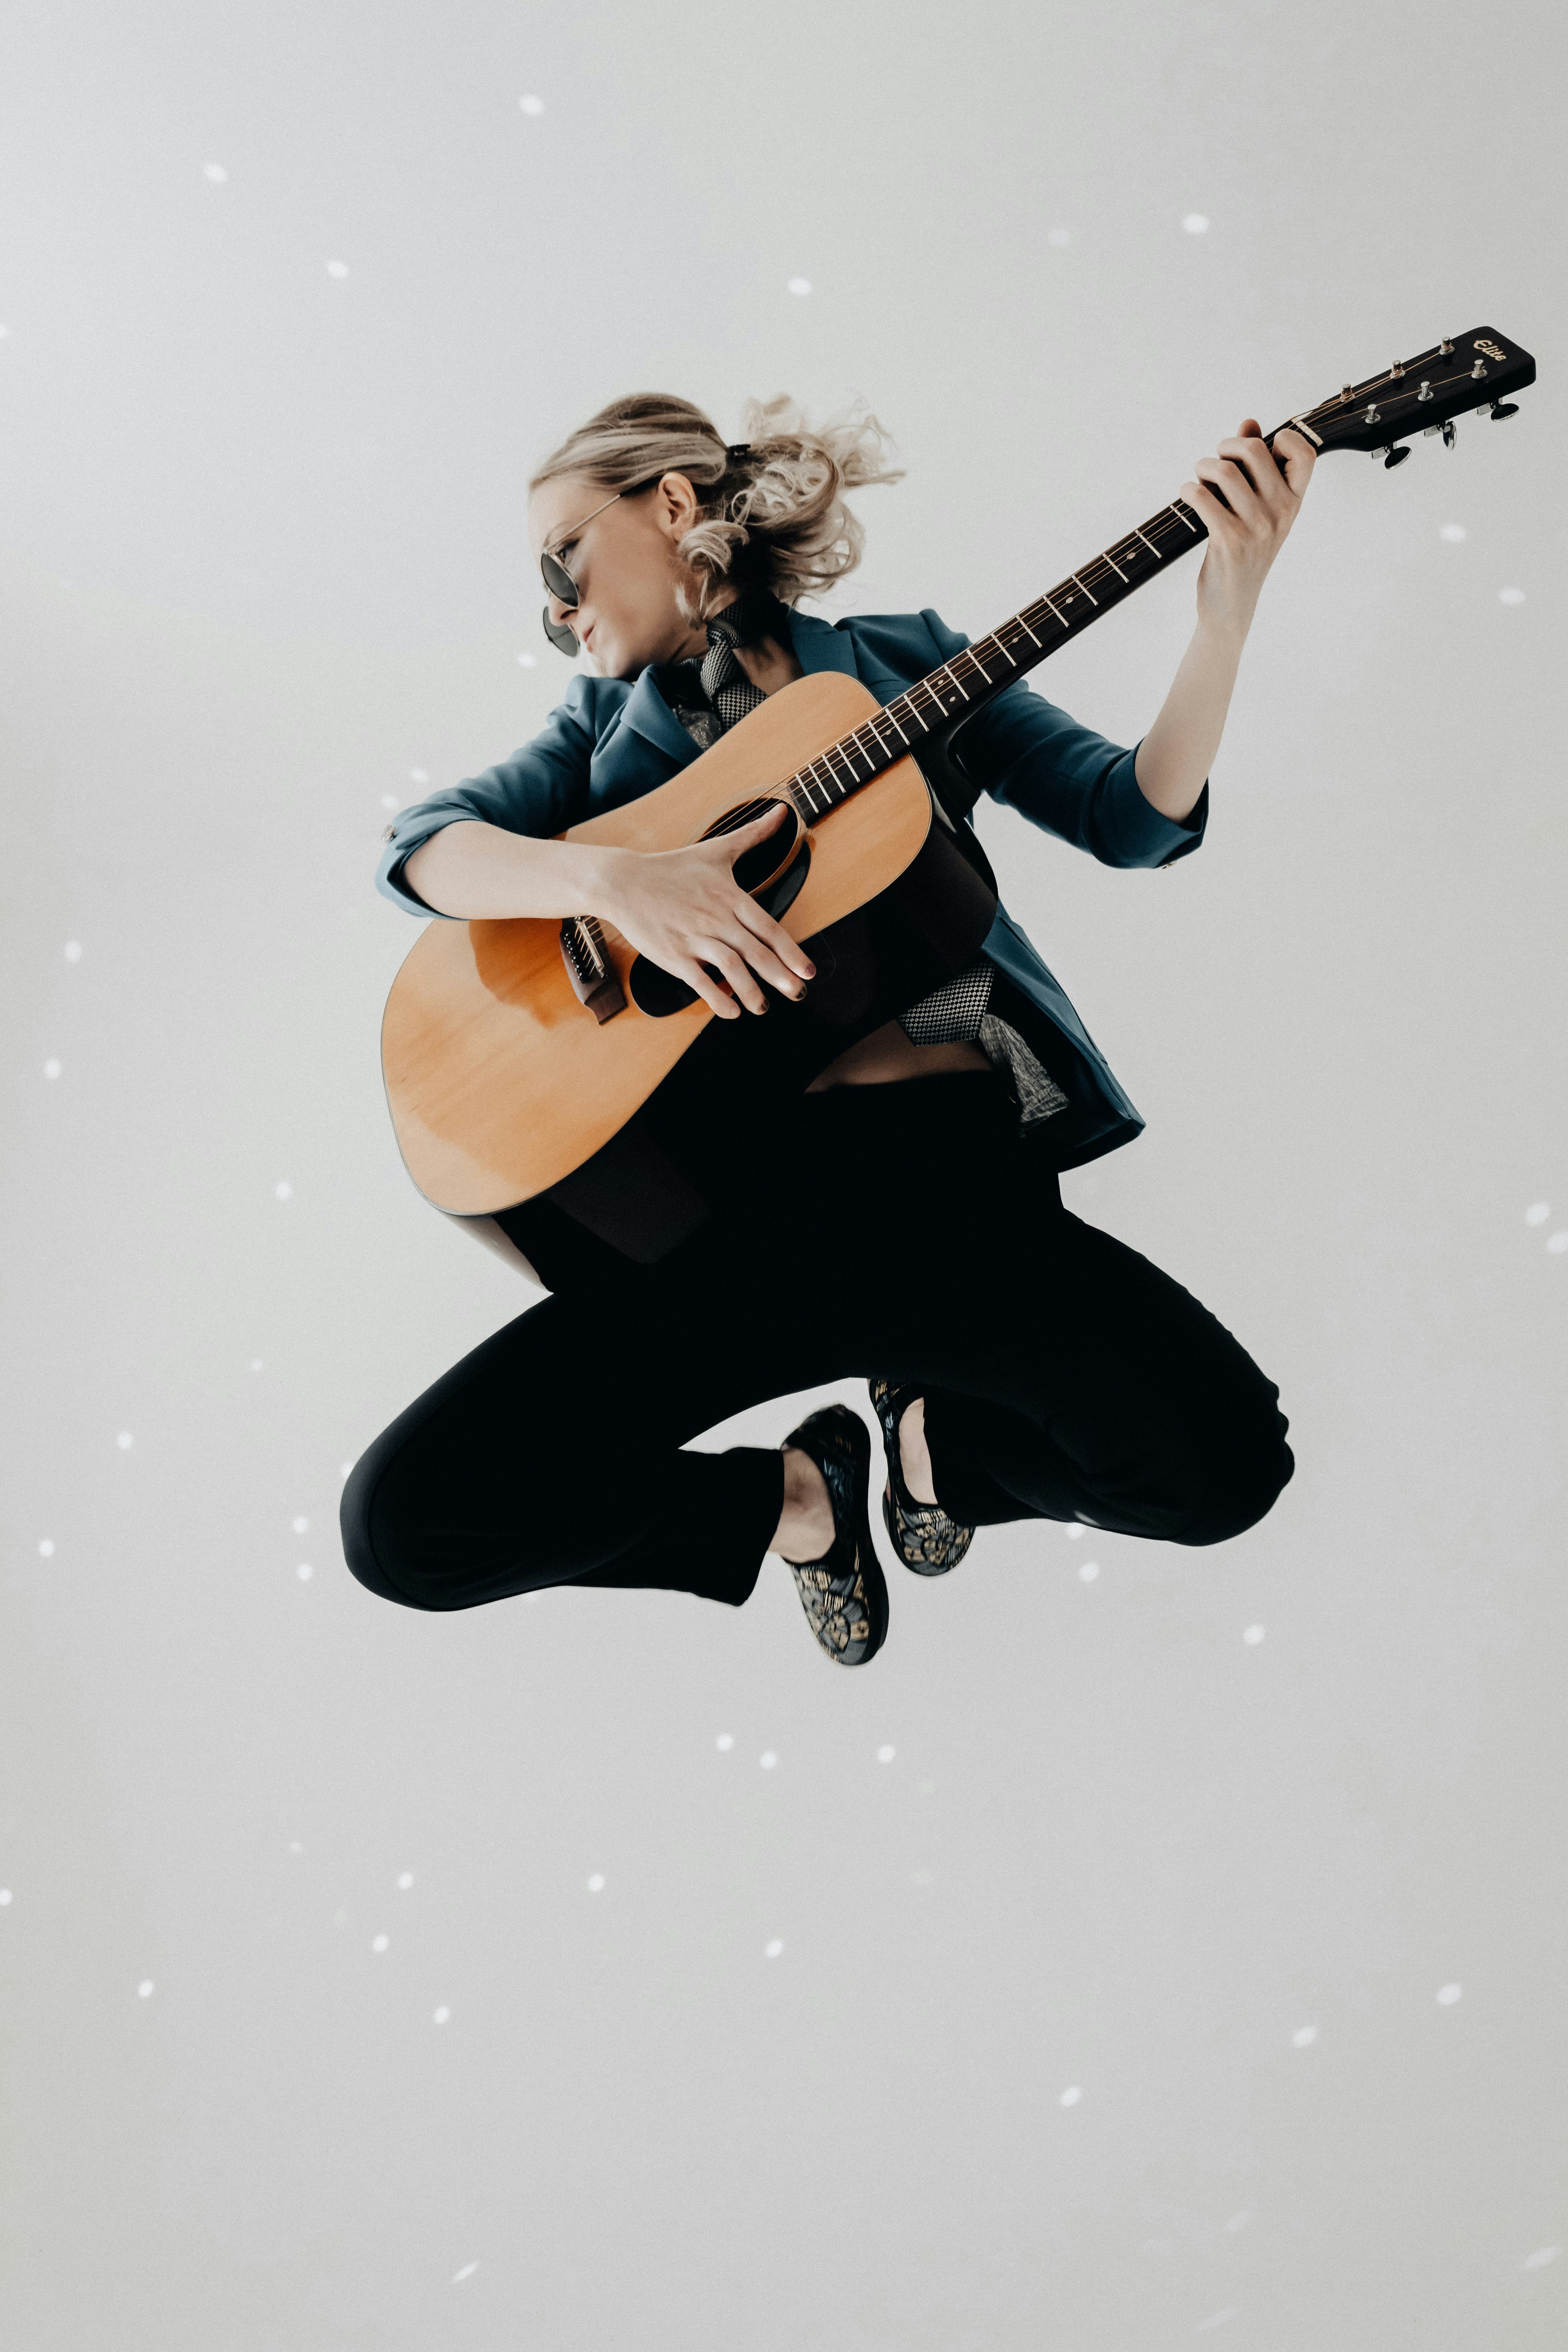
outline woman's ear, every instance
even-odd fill
[[[701,502],[689,478],[677,472],[664,474],[656,485],[653,494],[654,512],[658,527],[673,543],[679,542],[697,522]]]

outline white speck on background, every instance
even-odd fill
[[[1242,1637],[1245,1643],[1253,1646],[1260,1644],[1265,1640],[1265,1629],[1261,1624],[1254,1623],[1245,1629]]]
[[[400,1891],[408,1891],[415,1884],[413,1872],[404,1871],[398,1877],[395,1883],[397,1887]]]
[[[516,656],[518,665],[526,668],[531,668],[537,666],[537,657],[531,654],[520,652]]]
[[[280,1202],[285,1202],[291,1198],[293,1189],[291,1183],[285,1180],[276,1182],[274,1189],[274,1197]]]
[[[288,1849],[289,1853],[295,1854],[301,1853],[304,1849],[301,1842],[291,1841]]]
[[[153,1980],[144,1979],[140,1982],[136,1988],[139,1998],[145,2000],[151,1997],[155,1990]]]
[[[1546,1223],[1551,1213],[1551,1204],[1544,1201],[1532,1203],[1525,1212],[1525,1221],[1528,1226],[1535,1227]]]
[[[1441,527],[1439,535],[1442,541],[1450,544],[1457,544],[1464,542],[1468,535],[1466,527],[1456,522],[1449,522]]]
[[[1548,1254],[1560,1255],[1568,1250],[1568,1228],[1553,1233],[1548,1239],[1545,1245]]]
[[[1065,228],[1058,226],[1048,231],[1047,241],[1051,247],[1060,248],[1068,247],[1072,242],[1071,232]]]
[[[123,1451],[130,1451],[135,1443],[132,1433],[128,1431],[121,1431],[118,1434],[116,1443],[119,1448]]]
[[[249,1360],[249,1370],[253,1375],[261,1372],[264,1368],[264,1360],[258,1358],[254,1358]]]
[[[1073,2107],[1081,2102],[1083,2095],[1081,2086],[1072,2085],[1064,2090],[1060,2095],[1058,2103],[1063,2109]]]
[[[40,1556],[46,1559],[53,1557],[56,1549],[55,1542],[51,1538],[46,1538],[39,1540],[37,1549]]]
[[[353,1466],[353,1463],[345,1461],[340,1465],[340,1475],[342,1480],[346,1481],[352,1471]]]
[[[384,1933],[376,1936],[372,1939],[371,1948],[374,1954],[384,1954],[389,1948],[389,1937]]]
[[[1181,224],[1184,231],[1191,235],[1200,236],[1207,232],[1210,223],[1208,216],[1194,212],[1184,215]]]
[[[204,176],[211,183],[217,184],[226,183],[228,177],[226,171],[220,163],[209,163],[204,166]]]
[[[813,289],[812,281],[803,276],[794,276],[787,282],[787,290],[796,297],[809,296]]]
[[[926,1886],[933,1883],[934,1872],[928,1868],[917,1868],[910,1873],[910,1883],[917,1886]]]
[[[451,2012],[448,2007],[443,2004],[437,2007],[433,2013],[433,2022],[438,2025],[443,2025],[449,2021]]]
[[[1068,1538],[1075,1540],[1081,1538],[1085,1532],[1084,1527],[1077,1522],[1064,1526],[1063,1532]]]
[[[1229,2217],[1223,2226],[1227,2232],[1235,2233],[1246,2227],[1252,2217],[1252,2209],[1242,2209]]]
[[[428,777],[426,772],[420,768],[414,768],[409,771],[409,780],[416,783],[423,784],[428,782]]]
[[[47,1059],[43,1066],[44,1074],[47,1079],[56,1079],[61,1075],[62,1066],[58,1058],[52,1057]]]
[[[291,1530],[297,1534],[302,1534],[308,1531],[309,1524],[308,1517],[302,1515],[295,1515],[290,1523]]]
[[[1438,2005],[1450,2006],[1458,2002],[1462,1997],[1463,1987],[1458,1982],[1451,1982],[1444,1985],[1436,1991],[1436,2000]]]
[[[475,2273],[479,2266],[478,2262],[470,2262],[460,2268],[455,2273],[451,2283],[458,2284],[466,2280]]]
[[[778,1761],[777,1753],[770,1749],[762,1753],[759,1759],[760,1768],[765,1770],[773,1769]]]
[[[896,1755],[896,1749],[891,1744],[884,1744],[877,1750],[877,1760],[882,1764],[891,1763]]]
[[[775,1937],[770,1940],[765,1947],[764,1956],[771,1959],[780,1957],[784,1949],[783,1939]]]
[[[521,95],[519,101],[521,110],[526,116],[536,117],[542,114],[544,110],[544,103],[541,98],[533,93]]]
[[[1545,2267],[1559,2257],[1561,2251],[1560,2246],[1551,2245],[1541,2247],[1526,2257],[1521,2267],[1528,2271]]]
[[[63,950],[66,961],[74,964],[81,960],[83,950],[79,941],[73,940],[66,941]]]
[[[338,280],[345,279],[349,273],[347,265],[337,259],[329,259],[325,265],[326,272],[330,278]]]
[[[716,1747],[720,1752],[728,1752],[732,1749],[734,1744],[733,1736],[727,1733],[717,1735]]]
[[[1086,1583],[1091,1583],[1097,1580],[1100,1573],[1100,1563],[1092,1561],[1086,1561],[1080,1565],[1078,1572],[1079,1580]]]
[[[1500,601],[1506,605],[1511,606],[1521,604],[1525,601],[1525,592],[1516,586],[1502,587],[1499,593]]]
[[[382,794],[380,798],[380,805],[385,810],[396,810],[401,804],[398,797],[389,794]]]
[[[13,1891],[7,1887],[0,1887],[0,1907],[7,1906],[13,1902]]]
[[[595,1873],[589,1877],[586,1883],[588,1891],[592,1894],[596,1894],[604,1890],[606,1882],[603,1874]]]
[[[1237,2315],[1237,2306],[1225,2306],[1195,2325],[1194,2333],[1205,2333],[1218,2327]]]
[[[313,1565],[310,1563],[299,1563],[296,1571],[297,1579],[302,1582],[310,1580],[313,1576]]]
[[[1318,2037],[1318,2030],[1315,2026],[1308,2025],[1296,2029],[1292,2035],[1293,2045],[1298,2048],[1305,2048],[1314,2043]]]

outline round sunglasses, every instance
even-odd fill
[[[574,610],[581,604],[578,585],[557,554],[547,551],[541,553],[540,565],[542,583],[549,596],[568,610]],[[569,657],[575,657],[579,648],[577,636],[569,627],[553,622],[548,603],[542,614],[544,631],[552,646]],[[593,519],[621,499],[630,497],[651,486],[656,477],[646,482],[630,485],[603,502],[563,534],[558,545],[570,544]]]

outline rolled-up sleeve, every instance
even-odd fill
[[[1142,793],[1135,774],[1136,748],[1119,747],[1077,721],[1020,681],[996,697],[954,740],[954,754],[973,782],[992,798],[1109,865],[1122,867],[1160,867],[1200,846],[1209,810],[1207,782],[1187,819],[1174,821],[1160,813]],[[970,642],[929,610],[922,614],[942,660],[949,659]]]
[[[574,679],[563,702],[552,713],[541,733],[506,760],[478,776],[436,793],[403,810],[385,831],[375,879],[379,892],[416,917],[440,913],[422,900],[403,877],[406,860],[441,828],[456,821],[477,820],[539,838],[550,838],[587,815],[589,765],[595,740],[591,679]]]

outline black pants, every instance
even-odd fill
[[[964,1523],[1073,1518],[1141,1537],[1200,1546],[1237,1535],[1266,1514],[1294,1468],[1276,1390],[1208,1310],[1146,1259],[1064,1210],[1055,1175],[1020,1137],[1000,1080],[981,1071],[804,1095],[752,1192],[715,1213],[668,1257],[584,1296],[547,1297],[477,1348],[397,1418],[358,1463],[343,1492],[345,1555],[356,1578],[384,1597],[426,1610],[460,1609],[561,1582],[681,1590],[739,1605],[751,1594],[782,1507],[783,1457],[776,1450],[683,1451],[686,1442],[752,1403],[851,1377],[880,1374],[921,1389],[936,1495]]]

